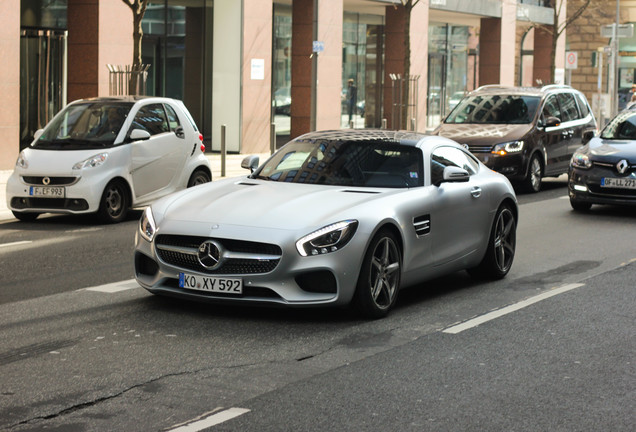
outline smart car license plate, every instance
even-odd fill
[[[29,195],[35,197],[65,198],[65,187],[37,186],[31,186],[29,189]]]
[[[211,292],[217,293],[236,294],[242,294],[243,283],[242,279],[233,278],[206,277],[198,275],[194,275],[183,273],[179,273],[179,287],[189,289]]]
[[[601,183],[601,187],[617,188],[626,189],[636,189],[636,179],[632,178],[602,178]]]

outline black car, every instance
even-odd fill
[[[513,183],[530,192],[540,191],[542,178],[548,176],[558,176],[567,172],[570,159],[577,148],[584,144],[583,136],[596,131],[596,122],[586,99],[582,93],[568,86],[550,85],[539,88],[507,87],[496,85],[482,86],[464,97],[436,130],[437,134],[450,138],[464,145],[488,167],[507,176]]]
[[[583,211],[588,210],[594,204],[636,205],[636,110],[627,110],[620,113],[609,122],[598,137],[594,137],[585,145],[576,151],[571,160],[569,172],[568,187],[571,205],[574,210]]]

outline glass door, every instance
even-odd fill
[[[428,66],[427,109],[427,129],[435,128],[441,122],[444,109],[445,96],[446,66],[446,55],[438,53],[429,53]]]
[[[20,149],[28,146],[33,139],[35,131],[45,126],[52,117],[66,105],[66,91],[67,31],[61,30],[22,29],[21,31],[20,48]]]

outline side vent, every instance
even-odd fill
[[[258,184],[245,182],[240,182],[236,184],[239,184],[237,185],[253,186],[258,186]]]
[[[422,236],[430,233],[431,222],[430,219],[430,215],[426,214],[428,215],[423,215],[415,218],[413,223],[417,236]]]

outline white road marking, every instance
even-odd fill
[[[33,243],[32,241],[17,241],[19,242],[14,242],[10,243],[0,244],[0,247],[8,247],[21,245]]]
[[[585,284],[569,284],[543,293],[520,302],[494,311],[470,320],[447,328],[442,331],[445,333],[456,334],[475,327],[486,322],[490,321],[505,315],[521,309],[548,298],[552,297],[583,286]]]
[[[77,291],[90,291],[108,293],[115,293],[132,289],[139,288],[139,286],[134,279],[127,280],[108,284],[92,287],[84,288]]]
[[[202,430],[219,424],[244,414],[250,411],[249,409],[239,408],[231,408],[220,412],[217,412],[207,417],[192,422],[168,431],[169,432],[197,432]]]

